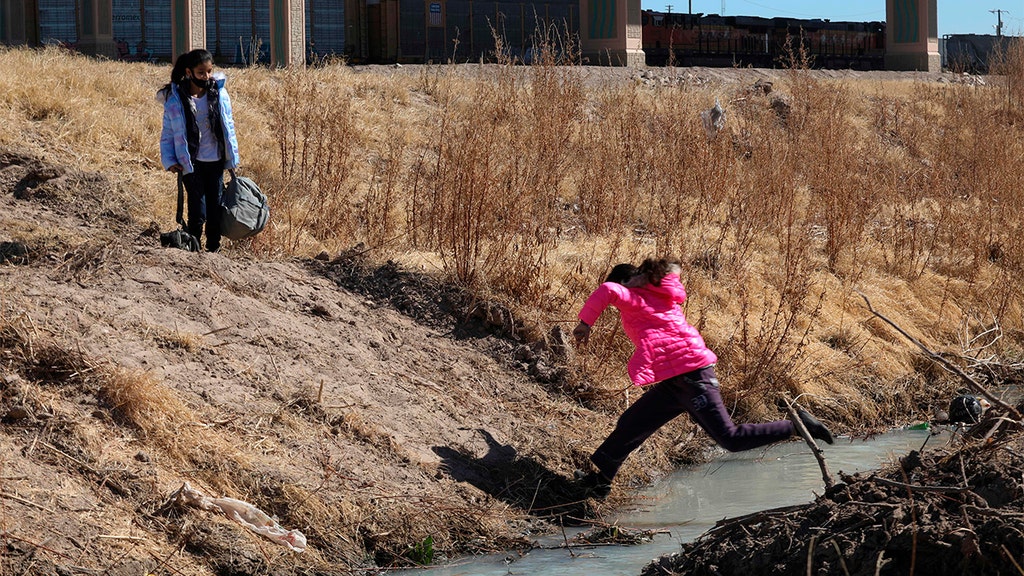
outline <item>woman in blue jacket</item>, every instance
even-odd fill
[[[225,87],[225,76],[221,73],[214,73],[213,55],[205,49],[196,49],[181,55],[176,59],[171,75],[171,81],[158,92],[157,97],[164,105],[163,124],[160,142],[161,161],[164,168],[181,176],[188,198],[187,231],[201,241],[204,224],[206,225],[206,251],[215,252],[219,249],[221,239],[220,222],[221,212],[220,199],[224,169],[234,169],[238,164],[238,148],[230,100]]]

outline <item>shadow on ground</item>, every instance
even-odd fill
[[[586,523],[588,518],[593,518],[594,513],[586,494],[574,481],[550,470],[533,459],[520,456],[514,447],[498,443],[489,432],[478,428],[488,447],[488,452],[480,458],[450,447],[439,446],[431,448],[442,460],[442,470],[457,481],[469,483],[495,498],[538,517],[557,518],[565,525]]]

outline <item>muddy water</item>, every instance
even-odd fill
[[[561,535],[538,539],[542,548],[523,555],[516,553],[462,559],[447,565],[392,574],[443,576],[532,576],[547,575],[570,576],[636,576],[651,559],[678,550],[681,543],[691,541],[712,527],[719,520],[777,507],[808,502],[823,491],[824,484],[818,464],[804,443],[795,441],[775,445],[766,450],[724,455],[703,466],[679,471],[639,493],[634,506],[602,519],[626,528],[663,531],[651,543],[635,546],[575,547],[571,551],[558,547],[564,543]],[[841,471],[848,473],[873,469],[927,443],[930,448],[948,442],[948,434],[932,435],[929,431],[899,430],[865,440],[838,438],[833,446],[824,446],[827,464],[835,477]]]

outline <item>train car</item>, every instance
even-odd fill
[[[943,39],[942,63],[945,68],[957,72],[964,72],[980,74],[988,73],[992,58],[996,54],[1004,50],[1003,42],[1005,38],[992,35],[962,34],[945,35]]]
[[[642,13],[642,39],[648,65],[776,67],[785,64],[790,53],[798,53],[801,47],[812,66],[826,68],[878,69],[883,66],[885,42],[885,25],[881,22],[833,22],[821,20],[809,20],[692,14],[664,13],[647,10]]]

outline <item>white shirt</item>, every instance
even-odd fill
[[[212,132],[209,114],[210,114],[209,103],[206,92],[199,96],[190,96],[194,107],[196,120],[199,130],[199,148],[197,156],[195,160],[203,162],[212,162],[220,159],[220,153],[217,138]]]

